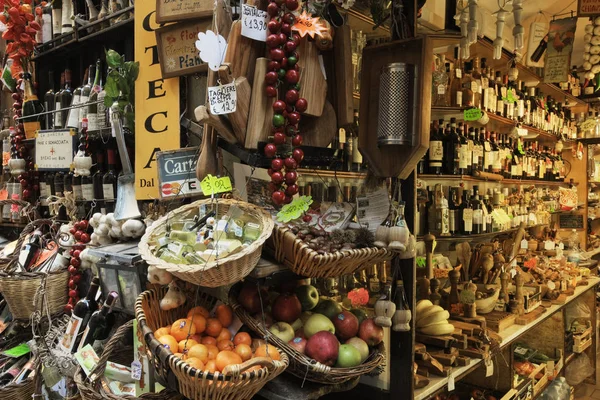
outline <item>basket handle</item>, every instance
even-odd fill
[[[257,357],[249,360],[240,364],[232,364],[225,367],[222,372],[225,375],[232,375],[235,377],[251,367],[258,366],[265,367],[271,370],[275,368],[275,363],[273,359],[266,357]]]
[[[108,359],[125,335],[129,333],[133,328],[133,320],[131,320],[126,323],[118,328],[114,335],[110,338],[105,347],[95,368],[91,372],[89,378],[93,385],[96,382],[104,373]]]

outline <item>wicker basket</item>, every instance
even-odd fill
[[[35,381],[32,377],[23,382],[16,384],[10,384],[0,389],[0,398],[3,400],[18,400],[31,399],[35,391]],[[39,373],[39,371],[36,372]]]
[[[29,319],[35,311],[48,311],[52,315],[62,312],[68,298],[68,284],[69,274],[67,269],[50,273],[40,272],[14,272],[19,254],[19,250],[22,246],[26,236],[41,226],[54,224],[53,220],[41,219],[29,223],[23,230],[18,240],[14,251],[9,258],[0,259],[0,261],[7,261],[0,272],[0,292],[6,301],[14,319]]]
[[[315,250],[311,249],[305,241],[299,239],[289,228],[282,226],[276,226],[271,237],[267,243],[274,251],[275,259],[290,268],[295,274],[307,277],[320,278],[335,277],[356,272],[377,263],[390,260],[394,254],[386,249],[372,248],[353,249],[322,255],[318,254]]]
[[[253,318],[237,301],[237,297],[241,288],[242,284],[237,284],[232,287],[229,293],[229,302],[231,306],[236,314],[244,324],[257,334],[263,337],[268,336],[278,348],[287,354],[290,360],[290,365],[286,371],[300,378],[323,384],[339,384],[362,375],[378,375],[383,371],[385,364],[385,350],[382,342],[374,352],[373,350],[363,363],[355,367],[349,368],[336,368],[327,366],[301,353],[264,329],[262,323]]]
[[[280,374],[287,368],[289,362],[286,354],[280,352],[281,360],[273,360],[261,357],[253,358],[242,364],[232,366],[232,370],[225,375],[217,372],[200,371],[190,367],[180,359],[164,348],[160,342],[154,338],[153,331],[186,316],[186,310],[190,307],[185,304],[173,310],[167,311],[160,310],[159,301],[167,292],[166,287],[157,291],[153,290],[143,292],[138,298],[136,305],[136,317],[145,339],[149,352],[153,357],[157,373],[170,388],[175,389],[189,399],[194,400],[216,399],[223,400],[247,400],[252,398],[266,383]],[[216,302],[215,298],[206,294],[201,294],[195,305],[200,305],[210,310]],[[244,370],[255,365],[262,365],[261,369],[249,372]]]
[[[159,393],[150,393],[144,394],[139,397],[129,396],[118,396],[104,392],[101,388],[100,378],[104,375],[105,368],[108,360],[120,355],[124,350],[122,344],[124,337],[133,335],[133,319],[119,328],[107,343],[95,369],[91,373],[89,379],[85,375],[84,371],[79,366],[75,375],[75,382],[79,390],[82,400],[117,400],[125,398],[130,399],[165,400],[183,400],[184,398],[179,394],[169,390],[165,390]],[[133,348],[128,352],[129,358],[129,365],[133,360]]]
[[[139,244],[139,251],[143,259],[150,265],[166,270],[182,280],[206,287],[217,287],[234,283],[246,277],[254,268],[260,258],[263,244],[272,232],[274,223],[270,215],[260,208],[251,204],[229,199],[220,199],[215,203],[217,208],[217,218],[225,215],[231,206],[235,205],[256,219],[261,227],[261,234],[258,239],[247,247],[233,254],[218,260],[209,262],[203,265],[188,265],[168,263],[154,256],[150,248],[150,243],[154,242],[157,237],[165,234],[167,227],[167,222],[175,216],[194,216],[201,205],[209,205],[214,201],[210,199],[204,199],[181,207],[153,223],[146,231]]]

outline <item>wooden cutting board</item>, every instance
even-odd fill
[[[250,107],[244,147],[248,149],[257,149],[258,141],[264,141],[268,138],[272,124],[273,112],[272,104],[276,99],[267,97],[264,90],[265,85],[264,80],[267,70],[268,58],[261,57],[256,59],[256,63],[254,75],[254,83],[250,101]]]
[[[319,117],[312,117],[303,115],[300,122],[299,127],[304,139],[303,144],[307,146],[327,147],[333,140],[337,133],[336,114],[332,105],[326,100],[322,115]]]
[[[342,127],[353,124],[353,112],[354,108],[353,93],[352,57],[351,40],[351,30],[349,25],[343,25],[335,30],[334,45],[334,50],[336,101],[336,107],[338,126]]]
[[[251,92],[251,88],[245,76],[236,77],[235,78],[231,71],[231,64],[224,63],[219,69],[219,79],[222,84],[227,84],[235,82],[236,90],[236,111],[226,115],[229,120],[238,143],[245,144],[245,139],[249,112]]]
[[[227,44],[227,48],[224,59],[224,63],[229,63],[231,72],[234,78],[245,77],[251,87],[254,81],[255,60],[265,53],[265,43],[242,36],[241,31],[242,25],[241,20],[235,20],[232,24]]]
[[[298,64],[300,68],[300,86],[301,84],[300,96],[306,99],[308,103],[308,108],[302,115],[318,116],[322,115],[326,100],[327,90],[327,81],[323,74],[319,60],[319,51],[314,43],[308,40],[308,35],[302,39],[298,48],[298,53],[299,57]]]

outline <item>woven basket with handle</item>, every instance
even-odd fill
[[[390,261],[394,253],[385,249],[374,248],[366,248],[338,251],[334,253],[320,254],[309,247],[308,243],[300,239],[288,228],[284,226],[276,226],[271,237],[266,244],[274,250],[275,259],[290,268],[295,274],[307,277],[320,278],[335,277],[356,272],[362,269],[384,261]]]
[[[123,343],[125,338],[133,336],[133,319],[119,328],[107,343],[101,356],[96,366],[88,378],[85,374],[81,367],[78,367],[75,377],[75,382],[83,400],[113,400],[124,399],[167,400],[183,400],[184,398],[179,394],[169,390],[165,390],[159,393],[149,393],[143,394],[139,397],[129,396],[117,396],[106,392],[101,388],[102,384],[100,379],[103,376],[108,360],[120,355],[123,351],[128,350],[129,359],[129,363],[123,365],[129,365],[133,360],[133,349],[124,349]]]
[[[52,315],[62,312],[68,298],[68,283],[69,275],[67,269],[49,273],[41,272],[15,272],[20,250],[28,234],[45,225],[52,225],[55,221],[47,219],[41,219],[30,222],[22,231],[13,253],[10,257],[2,260],[7,261],[0,272],[0,292],[6,301],[14,319],[29,319],[35,311],[46,312],[46,309]]]
[[[201,371],[191,367],[165,348],[154,336],[153,332],[158,328],[170,325],[180,318],[185,318],[188,310],[191,306],[185,304],[173,310],[165,311],[160,309],[159,303],[168,290],[163,288],[159,290],[144,291],[138,298],[136,305],[136,317],[147,345],[148,350],[154,361],[157,373],[169,387],[176,390],[189,399],[194,400],[216,399],[223,400],[247,400],[252,398],[266,383],[280,374],[287,368],[289,361],[285,353],[280,352],[280,360],[273,360],[269,358],[261,357],[253,358],[242,364],[229,366],[221,373],[217,372]],[[194,305],[204,306],[208,311],[215,305],[216,299],[206,294],[202,294]],[[248,372],[246,370],[257,365],[262,368]]]
[[[12,383],[0,389],[0,398],[3,400],[18,400],[31,399],[35,391],[35,381],[32,377],[20,383],[16,384]],[[39,373],[39,371],[36,372]]]
[[[338,384],[363,375],[377,375],[381,373],[385,365],[385,350],[382,342],[375,350],[372,350],[367,359],[361,364],[355,367],[347,368],[336,368],[325,365],[299,352],[288,344],[266,330],[262,322],[255,319],[238,303],[237,298],[242,286],[241,283],[232,287],[229,293],[229,302],[231,306],[236,314],[244,324],[257,334],[263,337],[268,336],[271,341],[288,356],[290,360],[290,364],[287,371],[300,378],[323,384]]]
[[[248,203],[230,199],[218,199],[216,202],[210,199],[204,199],[181,207],[156,221],[147,229],[138,246],[140,255],[148,264],[167,271],[182,280],[206,287],[217,287],[234,283],[244,278],[253,270],[260,258],[263,244],[272,232],[274,223],[270,215],[261,208]],[[259,238],[243,249],[226,257],[200,265],[173,264],[156,257],[153,253],[158,238],[165,235],[169,221],[185,218],[191,219],[198,214],[199,207],[204,205],[210,207],[211,203],[215,205],[217,218],[224,216],[233,205],[238,207],[258,221],[261,228],[261,233]]]

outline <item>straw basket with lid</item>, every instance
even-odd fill
[[[167,271],[179,279],[205,287],[217,287],[235,283],[248,275],[256,265],[260,258],[263,244],[272,232],[274,223],[270,215],[259,207],[245,202],[229,199],[204,199],[178,208],[155,222],[147,229],[139,244],[139,253],[148,264]],[[239,251],[227,256],[201,265],[195,264],[176,264],[167,262],[155,256],[158,238],[166,235],[169,222],[184,219],[191,219],[198,214],[199,207],[214,208],[217,220],[227,214],[231,207],[237,207],[257,221],[261,229],[260,236],[253,242]]]

